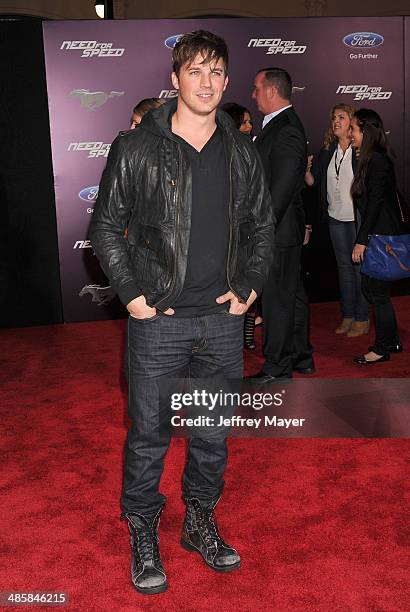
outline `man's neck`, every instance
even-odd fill
[[[291,105],[291,102],[286,100],[281,99],[280,101],[276,102],[267,114],[268,115],[273,113],[278,112],[287,107]]]
[[[172,118],[172,132],[182,138],[198,151],[200,151],[210,139],[216,128],[216,123],[215,118],[216,114],[216,110],[208,115],[198,115],[193,113],[184,107],[178,105],[177,109]]]

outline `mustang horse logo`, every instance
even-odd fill
[[[89,111],[92,111],[100,107],[105,104],[108,99],[111,98],[124,95],[125,91],[112,91],[108,94],[100,91],[92,92],[86,89],[77,89],[70,92],[70,97],[77,97],[80,99],[81,107],[82,107]]]
[[[96,302],[98,306],[104,305],[110,302],[115,296],[115,291],[109,286],[103,287],[97,284],[91,284],[83,287],[79,293],[79,296],[82,297],[87,294],[92,295],[92,302]]]

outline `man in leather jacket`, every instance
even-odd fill
[[[168,587],[159,551],[157,529],[165,498],[158,490],[170,436],[159,431],[160,405],[157,382],[162,379],[215,377],[238,378],[242,376],[242,337],[243,315],[261,291],[266,280],[272,256],[274,221],[270,197],[259,158],[252,142],[238,131],[225,113],[216,109],[227,84],[228,51],[224,40],[209,32],[197,31],[183,36],[173,50],[173,86],[180,91],[178,98],[145,115],[138,129],[121,134],[113,143],[102,179],[90,231],[92,245],[104,271],[128,311],[129,413],[132,422],[125,448],[125,467],[122,498],[123,516],[128,520],[132,552],[132,582],[139,593],[160,593]],[[227,461],[226,435],[205,438],[191,437],[189,444],[187,461],[183,477],[183,493],[187,508],[181,543],[186,550],[198,552],[210,568],[223,572],[240,567],[240,556],[219,534],[212,514],[224,486],[223,477]]]

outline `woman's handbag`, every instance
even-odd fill
[[[405,234],[401,235],[372,235],[364,254],[364,259],[361,268],[361,273],[376,279],[388,281],[396,280],[406,278],[410,278],[410,234]],[[399,195],[397,192],[397,200],[400,211],[402,222],[406,223]]]

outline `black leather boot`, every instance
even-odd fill
[[[214,570],[221,572],[228,572],[240,567],[240,557],[236,550],[225,543],[218,533],[218,529],[214,517],[214,509],[218,500],[206,507],[202,506],[197,498],[186,499],[187,509],[181,539],[181,545],[185,550],[199,552],[207,565]]]
[[[131,576],[132,582],[138,592],[145,594],[157,594],[165,591],[168,586],[163,566],[161,561],[159,547],[159,540],[157,532],[162,508],[152,519],[135,513],[125,513],[121,516],[128,519],[128,526],[131,537]]]

